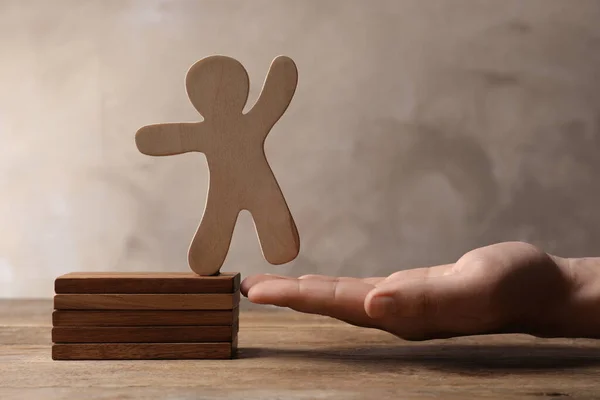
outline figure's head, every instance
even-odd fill
[[[189,97],[196,110],[207,119],[211,119],[215,112],[234,114],[241,114],[247,101],[249,90],[249,82],[248,75],[243,65],[233,58],[218,55],[205,58],[195,63],[189,70],[186,77],[186,89]]]

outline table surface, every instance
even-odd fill
[[[0,300],[0,399],[115,399],[319,399],[492,399],[600,399],[600,341],[587,340],[539,339],[524,335],[496,335],[421,342],[406,342],[380,331],[349,326],[329,318],[271,309],[240,311],[239,359],[214,361],[52,361],[50,355],[52,302],[48,300]]]

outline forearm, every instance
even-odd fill
[[[541,325],[541,336],[551,337],[594,338],[600,338],[600,257],[595,258],[583,258],[559,259],[557,264],[563,269],[568,280],[568,293],[564,301],[555,307]]]

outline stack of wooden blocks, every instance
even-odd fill
[[[120,360],[171,359],[234,359],[237,352],[237,341],[240,294],[240,273],[223,273],[216,276],[200,276],[193,273],[71,273],[58,277],[55,281],[55,289],[52,336],[52,359],[57,360]]]

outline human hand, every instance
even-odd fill
[[[478,334],[499,333],[527,333],[540,336],[553,335],[545,330],[552,325],[555,311],[571,295],[572,283],[569,277],[567,260],[550,255],[531,245],[519,242],[506,242],[476,249],[467,253],[453,264],[399,271],[388,276],[365,279],[311,275],[295,278],[273,275],[250,276],[242,282],[241,292],[252,302],[287,307],[302,312],[329,316],[357,326],[384,330],[406,340],[421,340]]]

